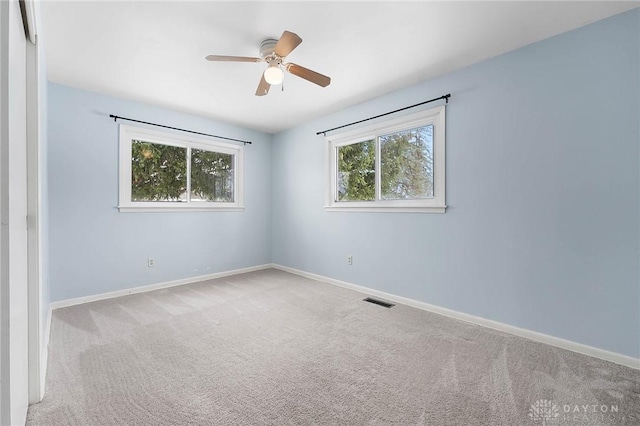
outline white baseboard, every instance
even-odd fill
[[[365,287],[280,265],[272,264],[273,268],[291,273],[315,280],[324,282],[370,295],[377,296],[395,302],[477,325],[489,328],[535,341],[615,363],[636,369],[640,369],[640,359],[612,352],[556,337],[510,325],[441,307]]]
[[[94,295],[58,301],[51,303],[51,309],[56,309],[85,303],[108,299],[166,288],[199,282],[234,275],[272,268],[272,264],[265,264],[246,268],[225,271],[211,274],[192,277],[171,281],[158,283],[150,285],[126,289]]]

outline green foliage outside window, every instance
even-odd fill
[[[187,148],[134,140],[132,144],[131,171],[132,169],[131,201],[138,202],[187,202]],[[234,202],[234,197],[234,159],[233,155],[197,149],[191,149],[191,173],[190,177],[191,201],[218,202]]]
[[[380,137],[381,153],[381,198],[391,200],[416,199],[433,198],[433,125],[391,134]]]
[[[132,175],[131,201],[185,201],[187,186],[187,164],[186,160],[187,152],[186,148],[172,146],[139,141],[132,141],[132,155],[131,159]]]
[[[419,128],[393,133],[379,137],[380,173],[380,200],[399,200],[433,198],[433,124]],[[337,147],[338,170],[337,179],[337,201],[374,201],[376,196],[376,148],[375,139]]]
[[[233,155],[196,149],[192,149],[191,154],[191,201],[233,202]]]
[[[375,140],[371,140],[344,146],[337,147],[338,165],[338,201],[367,201],[375,199]]]

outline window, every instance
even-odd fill
[[[377,124],[350,132],[327,137],[328,147],[328,167],[329,173],[326,208],[330,211],[365,211],[424,212],[443,213],[445,209],[445,107],[441,106],[415,114]]]
[[[242,177],[243,147],[209,140],[121,125],[120,130],[120,182],[119,209],[124,212],[139,211],[233,210],[242,210]]]

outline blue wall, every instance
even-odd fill
[[[639,102],[640,10],[635,10],[526,47],[470,67],[299,126],[274,136],[272,177],[273,193],[273,262],[635,357],[640,357],[640,269]],[[323,209],[325,182],[325,142],[315,132],[449,93],[453,95],[447,110],[447,203],[449,207],[445,214],[408,214],[327,212]],[[346,266],[346,255],[353,255],[353,266]]]
[[[55,301],[264,264],[271,262],[271,136],[203,118],[62,86],[51,83],[49,87],[49,138],[50,276],[51,300]],[[245,148],[245,210],[241,212],[120,213],[116,208],[118,201],[118,124],[109,118],[109,113],[117,115],[246,140],[255,142]],[[147,257],[154,257],[157,265],[153,268],[147,267]]]

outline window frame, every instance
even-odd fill
[[[331,212],[407,212],[430,213],[444,213],[446,209],[445,196],[445,106],[443,105],[416,113],[366,126],[352,131],[326,136],[326,167],[328,176],[325,193],[325,210]],[[381,173],[380,142],[379,137],[398,132],[409,130],[430,125],[434,125],[433,140],[433,198],[408,200],[384,200],[380,198],[381,186]],[[337,148],[369,140],[375,141],[375,201],[337,201],[337,183],[338,165]]]
[[[118,208],[120,212],[159,212],[182,211],[244,211],[243,194],[243,177],[244,147],[207,139],[127,125],[120,124],[119,133],[119,201]],[[131,164],[132,141],[135,140],[165,145],[181,147],[186,149],[187,175],[187,201],[139,201],[135,202],[131,200],[132,171]],[[191,178],[191,149],[203,150],[233,155],[234,161],[234,185],[233,190],[234,202],[207,202],[190,200]]]

